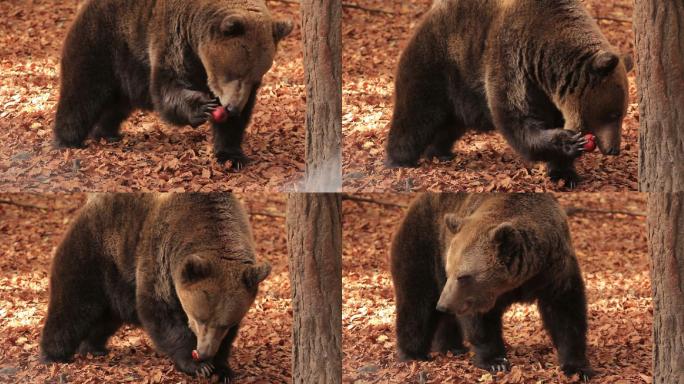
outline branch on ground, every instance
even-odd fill
[[[0,199],[0,204],[11,205],[23,208],[34,209],[44,210],[48,210],[48,208],[46,207],[40,206],[24,203],[13,201],[12,200]]]
[[[376,8],[370,8],[362,6],[357,4],[347,3],[343,3],[342,6],[344,8],[355,9],[360,10],[371,13],[375,13],[391,15],[396,15],[397,13],[390,11],[385,10]],[[300,5],[300,2],[295,0],[270,0],[268,1],[290,4]]]
[[[642,212],[631,211],[619,210],[610,210],[598,209],[584,208],[578,207],[571,206],[567,207],[564,207],[566,214],[570,216],[582,213],[610,214],[616,214],[632,216],[639,217],[646,217],[646,213]]]
[[[370,203],[389,207],[396,208],[400,208],[404,209],[409,207],[407,205],[374,199],[361,197],[357,196],[353,196],[348,194],[343,194],[342,200],[346,200],[351,201],[362,203]]]

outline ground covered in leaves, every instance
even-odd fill
[[[401,363],[397,360],[394,329],[395,305],[388,259],[391,237],[403,215],[404,209],[345,200],[343,207],[344,218],[343,267],[343,363],[345,383],[542,383],[572,382],[564,377],[558,366],[554,348],[543,328],[535,305],[515,305],[506,312],[504,319],[504,336],[512,368],[511,372],[492,375],[473,366],[468,357],[435,355],[432,362]],[[569,219],[574,244],[587,286],[589,331],[588,336],[588,358],[599,375],[591,382],[628,384],[637,383],[651,383],[651,367],[652,345],[651,339],[652,311],[645,217],[580,211],[572,214]],[[634,193],[618,194],[563,194],[559,196],[563,207],[644,213],[646,196]],[[364,196],[379,200],[407,205],[411,195],[377,195]]]
[[[0,195],[0,201],[6,200],[39,207],[21,207],[0,202],[0,233],[3,240],[0,246],[0,365],[0,383],[179,383],[208,381],[193,379],[175,370],[170,359],[155,352],[150,340],[143,331],[129,327],[121,328],[109,342],[110,354],[105,357],[77,357],[74,363],[46,366],[38,363],[40,330],[46,313],[48,294],[48,272],[53,253],[77,210],[85,201],[85,195]],[[249,211],[254,231],[258,259],[270,262],[273,268],[271,274],[262,284],[254,306],[249,310],[235,343],[230,362],[237,375],[236,383],[279,383],[291,381],[291,332],[292,318],[284,220],[267,216],[271,212],[284,212],[284,195],[257,194],[242,197]]]
[[[59,69],[62,41],[77,9],[78,0],[8,0],[0,2],[0,91],[0,181],[5,191],[184,191],[245,190],[269,191],[294,190],[303,174],[304,154],[304,83],[298,6],[277,1],[268,2],[273,14],[279,18],[294,20],[294,32],[281,42],[274,66],[264,79],[251,125],[246,134],[243,150],[254,161],[245,169],[236,173],[218,164],[213,158],[210,127],[207,123],[197,128],[172,126],[161,121],[156,113],[135,113],[122,127],[124,140],[114,143],[88,141],[85,149],[58,150],[53,148],[51,133],[59,89]]]
[[[422,161],[419,168],[390,170],[384,166],[384,151],[393,105],[394,76],[399,57],[418,21],[431,4],[431,0],[402,1],[362,0],[357,4],[374,11],[351,9],[344,13],[343,26],[343,81],[344,191],[372,192],[429,190],[434,191],[544,191],[564,190],[563,185],[553,183],[545,178],[545,165],[527,163],[512,149],[498,133],[481,134],[469,133],[455,145],[456,159],[443,163]],[[583,156],[577,163],[577,169],[584,180],[577,191],[624,191],[637,190],[638,112],[636,101],[635,74],[629,74],[631,102],[623,129],[622,154],[618,157],[604,157],[597,152]],[[632,12],[632,0],[603,1],[597,0],[584,0],[591,14],[599,18],[599,26],[610,41],[624,53],[633,53]]]

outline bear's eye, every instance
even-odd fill
[[[229,17],[223,21],[220,28],[222,33],[224,37],[233,37],[243,35],[245,32],[245,27],[243,22],[233,17]]]
[[[457,278],[458,283],[463,284],[465,284],[473,281],[474,279],[473,275],[469,274],[462,274],[464,275],[459,275]]]

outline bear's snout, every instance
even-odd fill
[[[448,308],[443,305],[439,303],[438,302],[436,309],[436,310],[440,312],[447,313],[449,312]]]
[[[225,107],[226,110],[231,117],[236,117],[240,116],[241,112],[242,112],[240,107],[229,103]]]

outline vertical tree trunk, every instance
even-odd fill
[[[342,298],[341,275],[341,246],[342,242],[341,215],[341,196],[336,194],[290,194],[288,198],[287,213],[287,227],[290,268],[290,277],[293,295],[293,383],[317,383],[336,384],[341,383],[341,306]]]
[[[658,191],[668,192],[684,191],[684,0],[635,0],[634,27],[636,39],[640,117],[640,189],[647,192]]]
[[[652,269],[651,273],[654,301],[654,383],[663,384],[684,384],[684,193],[673,194],[654,193],[649,196],[649,245],[652,258]]]
[[[651,275],[654,299],[654,346],[653,367],[654,383],[671,384],[684,384],[684,195],[675,192],[684,192],[684,3],[680,0],[635,0],[634,27],[636,37],[638,80],[640,103],[640,187],[641,191],[654,192],[649,197],[649,244],[652,261],[652,271]]]
[[[341,0],[302,0],[301,7],[307,104],[306,123],[306,155],[305,190],[311,192],[335,192],[340,190],[342,182],[341,159],[341,46]]]

